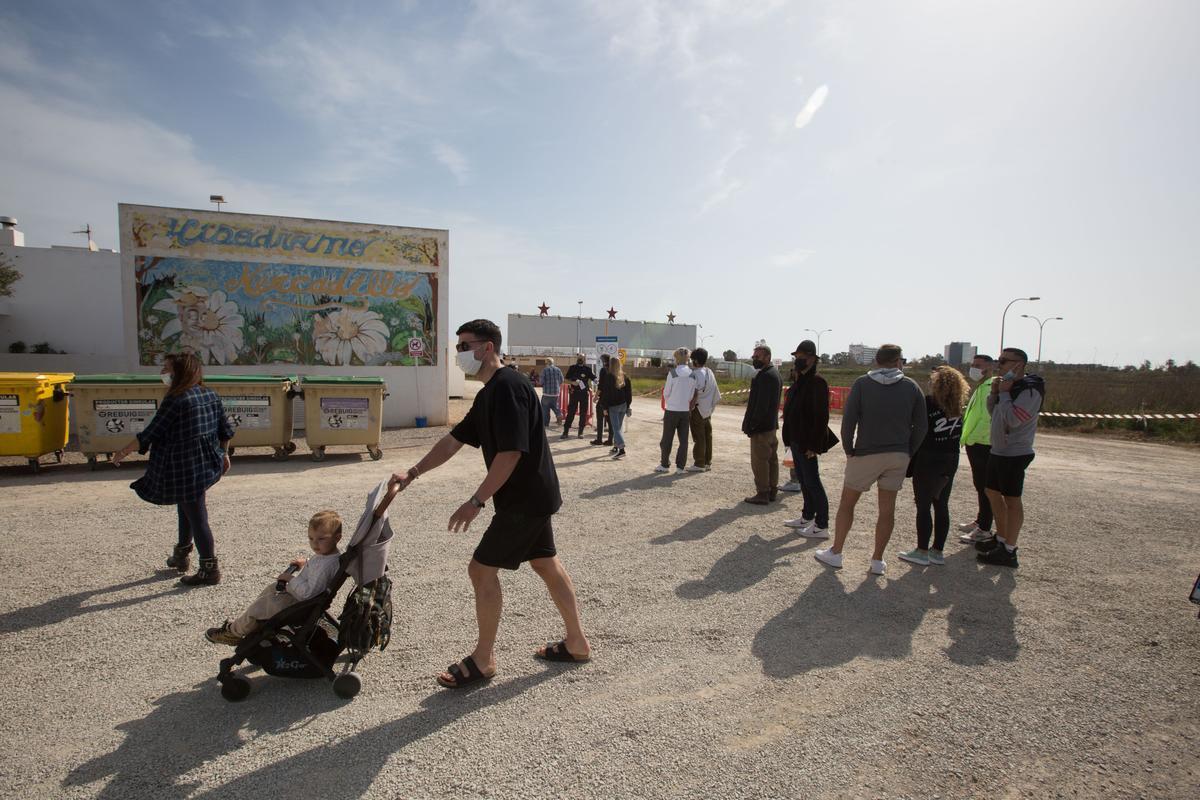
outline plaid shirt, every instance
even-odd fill
[[[563,374],[557,366],[553,365],[548,365],[542,371],[541,376],[543,395],[557,397],[560,392],[561,386],[563,382]]]
[[[130,485],[143,500],[162,505],[195,500],[221,478],[223,465],[223,453],[219,443],[231,439],[235,433],[227,420],[219,397],[211,389],[195,385],[179,395],[165,397],[156,414],[143,431],[137,434],[140,454],[150,451],[149,463],[144,475]]]

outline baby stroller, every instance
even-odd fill
[[[242,701],[250,693],[251,683],[244,675],[234,674],[233,669],[245,661],[258,666],[270,675],[289,678],[324,678],[332,682],[334,693],[346,699],[354,697],[361,689],[361,681],[354,669],[370,649],[377,647],[382,652],[389,642],[391,622],[390,581],[386,576],[388,550],[393,534],[387,515],[387,482],[381,482],[370,494],[349,544],[339,559],[339,570],[325,591],[314,597],[290,606],[264,622],[259,630],[245,637],[230,657],[221,660],[218,677],[222,695],[228,701]],[[348,596],[340,620],[334,620],[328,609],[347,578],[354,578],[355,588]],[[339,674],[334,668],[339,656],[347,654]]]

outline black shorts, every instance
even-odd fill
[[[535,559],[552,557],[556,555],[552,526],[550,517],[534,517],[497,510],[483,535],[473,555],[474,560],[486,566],[515,570],[524,562]]]
[[[1010,497],[1018,497],[1022,495],[1025,471],[1034,459],[1034,453],[1020,456],[999,456],[995,454],[989,454],[986,471],[985,488],[990,490],[997,491],[1003,496]]]

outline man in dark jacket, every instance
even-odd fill
[[[745,498],[744,502],[756,505],[765,505],[778,499],[778,410],[782,388],[782,381],[778,371],[771,361],[771,349],[764,344],[753,349],[752,364],[758,371],[752,381],[746,410],[741,429],[751,439],[751,463],[756,486],[756,495]]]
[[[600,391],[600,387],[605,381],[608,371],[610,359],[609,354],[602,354],[600,370],[597,379],[597,389],[595,395],[595,414],[596,438],[589,443],[595,445],[611,444],[611,429],[609,435],[609,441],[605,442],[604,435],[605,421],[607,410],[606,405]]]
[[[828,427],[829,415],[829,388],[824,378],[816,373],[818,358],[814,342],[806,340],[801,342],[793,353],[796,377],[785,409],[782,434],[784,443],[790,448],[804,500],[801,517],[784,523],[788,527],[795,528],[803,536],[811,538],[827,538],[829,503],[818,471],[818,456],[828,451],[837,441]]]
[[[583,353],[578,353],[576,357],[576,363],[569,368],[564,379],[570,386],[568,410],[563,432],[560,438],[564,439],[568,438],[571,427],[577,412],[579,416],[578,437],[582,438],[586,422],[589,400],[589,391],[597,378],[588,364]]]

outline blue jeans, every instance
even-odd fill
[[[623,424],[627,411],[627,405],[624,403],[614,406],[610,406],[607,410],[610,416],[610,427],[612,434],[614,445],[620,449],[624,449],[625,443],[623,432]]]
[[[541,398],[544,426],[549,427],[550,414],[552,409],[556,422],[561,421],[562,416],[559,407],[559,397],[550,395],[543,394]]]
[[[194,543],[200,558],[214,558],[214,541],[209,525],[205,497],[202,493],[198,499],[177,503],[178,525],[178,544],[182,547]]]
[[[797,475],[802,488],[803,502],[802,516],[806,519],[815,519],[817,527],[828,528],[829,505],[827,495],[820,479],[818,457],[805,457],[802,451],[798,453],[793,452],[793,458]]]

